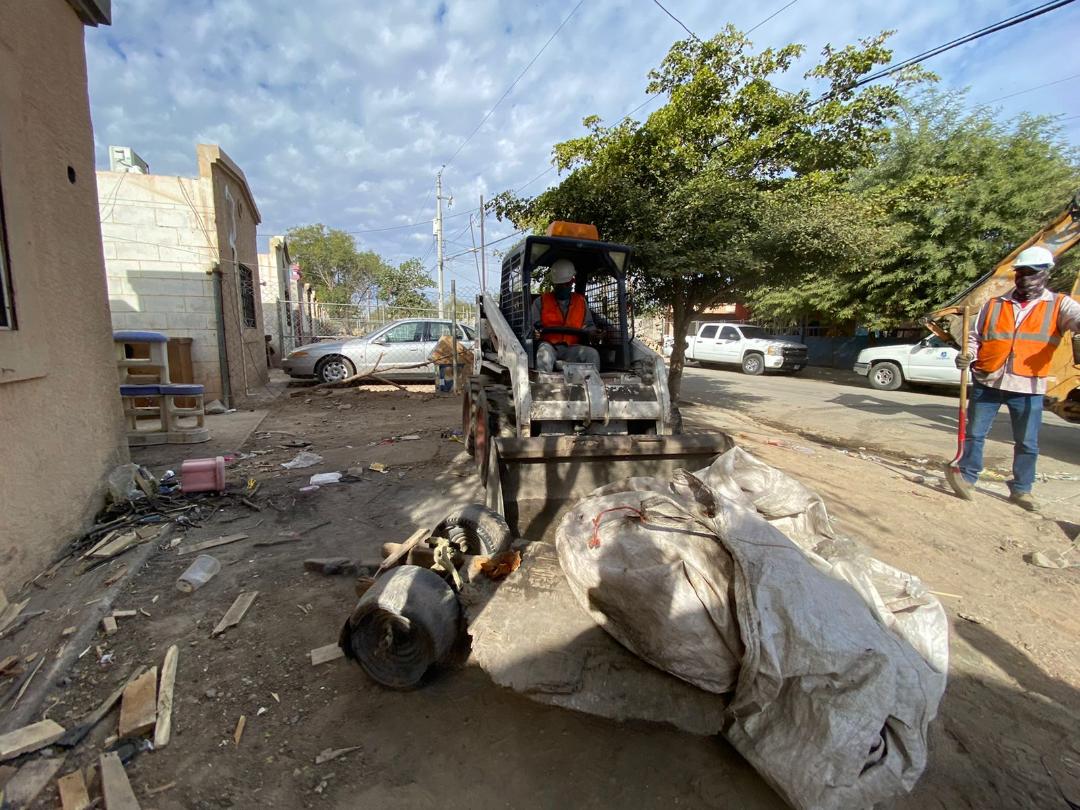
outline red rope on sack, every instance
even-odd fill
[[[593,520],[593,530],[592,535],[588,543],[588,548],[593,549],[600,547],[601,543],[598,535],[602,519],[607,513],[624,512],[632,512],[633,516],[642,521],[645,521],[645,513],[634,507],[628,505],[624,505],[602,510]]]

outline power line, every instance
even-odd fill
[[[673,20],[694,39],[701,43],[700,38],[692,31],[679,19],[673,14],[658,0],[653,0],[654,3],[669,17]]]
[[[577,4],[560,24],[541,48],[509,86],[500,98],[481,120],[480,122],[445,163],[443,164],[443,168],[449,165],[489,119],[496,109],[507,97],[513,89],[543,53],[558,34],[574,15],[584,2],[584,0],[580,0]]]
[[[748,35],[771,20],[785,10],[795,4],[799,0],[791,0],[788,3],[755,25],[750,28],[744,33]]]
[[[858,80],[845,87],[844,91],[849,91],[918,64],[940,54],[988,35],[1030,20],[1075,2],[1075,0],[1053,0],[1034,8],[980,29],[877,71]],[[829,91],[814,103],[819,103],[832,97],[836,91]]]
[[[1010,98],[1069,81],[1073,79],[1080,78],[1080,72],[1060,79],[1035,86],[991,99],[982,103],[987,105]]]

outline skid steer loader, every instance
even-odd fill
[[[600,241],[596,226],[555,221],[543,236],[527,236],[504,256],[498,298],[486,293],[478,298],[477,345],[471,377],[463,397],[463,436],[485,487],[487,506],[503,514],[515,536],[540,540],[569,504],[596,488],[630,476],[664,476],[679,468],[700,469],[733,445],[727,434],[682,435],[680,414],[670,400],[664,359],[634,337],[633,321],[628,304],[626,278],[632,251],[628,246]],[[590,363],[557,362],[552,372],[537,369],[537,350],[545,335],[537,332],[531,318],[533,302],[547,282],[548,269],[560,258],[572,261],[576,270],[575,291],[584,295],[604,335],[593,343],[601,358],[599,369]],[[582,342],[591,336],[581,330]]]

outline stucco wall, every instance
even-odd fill
[[[101,225],[113,326],[117,329],[145,329],[163,332],[170,337],[192,337],[193,381],[206,387],[206,401],[222,397],[213,279],[208,272],[216,260],[217,242],[212,187],[210,179],[100,171],[96,175],[101,206]]]
[[[127,459],[117,385],[100,234],[82,24],[65,0],[0,2],[0,177],[18,329],[0,332],[0,584],[9,592],[45,567],[54,553],[85,527],[102,504],[104,477],[114,464]]]

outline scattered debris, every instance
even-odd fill
[[[38,671],[45,661],[44,656],[37,664],[34,669],[24,676],[11,705],[12,710],[16,706],[28,688],[30,683],[36,675]],[[34,659],[30,657],[27,663]]]
[[[306,494],[316,492],[321,488],[317,485],[307,485],[299,488],[299,492]]]
[[[963,620],[975,624],[982,625],[987,623],[985,619],[975,615],[962,612],[957,612],[957,617]]]
[[[273,692],[270,692],[271,697],[278,703],[280,704],[280,698],[278,694]]]
[[[75,633],[77,626],[69,626],[64,628],[61,632],[61,637],[67,637]]]
[[[93,711],[80,720],[77,726],[70,729],[57,741],[57,745],[64,748],[70,748],[76,745],[104,718],[123,695],[127,687],[143,674],[143,669],[139,668],[127,681],[112,693]]]
[[[382,463],[378,462],[371,462],[368,468],[371,471],[382,473],[384,474],[388,472],[386,465]]]
[[[172,781],[159,786],[158,787],[150,788],[145,791],[147,796],[153,796],[167,791],[176,786],[176,782]]]
[[[162,667],[160,682],[157,699],[157,715],[154,736],[154,744],[156,750],[166,747],[170,741],[171,737],[175,682],[178,660],[178,646],[174,644],[168,648]]]
[[[323,457],[315,453],[306,450],[302,450],[290,461],[281,464],[282,467],[288,469],[301,469],[313,466],[323,462]]]
[[[118,631],[118,626],[115,618],[111,615],[105,617],[101,620],[102,628],[106,635],[110,636],[114,634]]]
[[[496,580],[502,579],[517,570],[521,563],[521,555],[519,551],[513,550],[500,553],[490,557],[483,558],[479,563],[481,572],[491,579]]]
[[[247,539],[250,535],[243,533],[224,536],[194,544],[194,545],[178,549],[178,555],[184,555],[193,553]]]
[[[224,414],[228,411],[223,404],[218,400],[213,400],[204,406],[204,412],[208,415],[219,415]]]
[[[23,613],[12,620],[9,625],[4,631],[0,632],[0,639],[10,637],[16,633],[31,620],[49,612],[46,610],[37,610]]]
[[[246,715],[241,715],[236,725],[233,736],[234,744],[238,746],[243,735],[246,725]]]
[[[157,676],[157,669],[155,665],[127,685],[122,698],[118,732],[120,738],[142,735],[154,728],[157,716],[157,698],[156,694]]]
[[[315,649],[311,650],[309,654],[312,666],[317,666],[344,657],[344,654],[340,646],[336,643],[331,643]]]
[[[52,744],[64,735],[65,729],[53,720],[42,720],[7,733],[0,736],[0,762],[12,759],[25,753],[33,752]]]
[[[347,575],[355,575],[358,570],[356,563],[347,557],[334,557],[330,558],[316,558],[306,559],[303,563],[304,570],[329,576],[342,574]]]
[[[332,521],[327,520],[317,524],[298,530],[279,532],[279,539],[271,540],[258,541],[253,544],[254,547],[268,547],[290,542],[300,539],[304,535],[319,528],[329,525]]]
[[[1034,566],[1049,569],[1063,569],[1080,567],[1080,561],[1075,554],[1077,548],[1075,545],[1067,550],[1061,551],[1056,551],[1048,549],[1033,552],[1024,556],[1025,561]]]
[[[110,752],[100,755],[99,766],[102,792],[107,810],[139,810],[140,806],[134,794],[118,753]]]
[[[316,756],[315,761],[315,765],[320,765],[338,758],[354,751],[360,750],[362,746],[351,746],[349,747],[334,749],[325,749]]]
[[[132,618],[138,615],[136,610],[126,609],[122,609],[118,610],[113,610],[112,614],[111,614],[114,619],[128,618]]]
[[[19,662],[19,655],[10,655],[0,661],[0,675],[7,675],[15,671]]]
[[[106,578],[103,583],[103,586],[107,588],[110,587],[122,578],[127,572],[128,568],[126,563],[122,563],[117,569]]]
[[[323,485],[341,483],[342,473],[338,472],[328,472],[326,473],[320,473],[312,475],[309,481],[309,485]]]
[[[239,624],[250,607],[258,595],[258,591],[245,592],[240,594],[212,632],[212,637],[216,637],[228,629]]]

